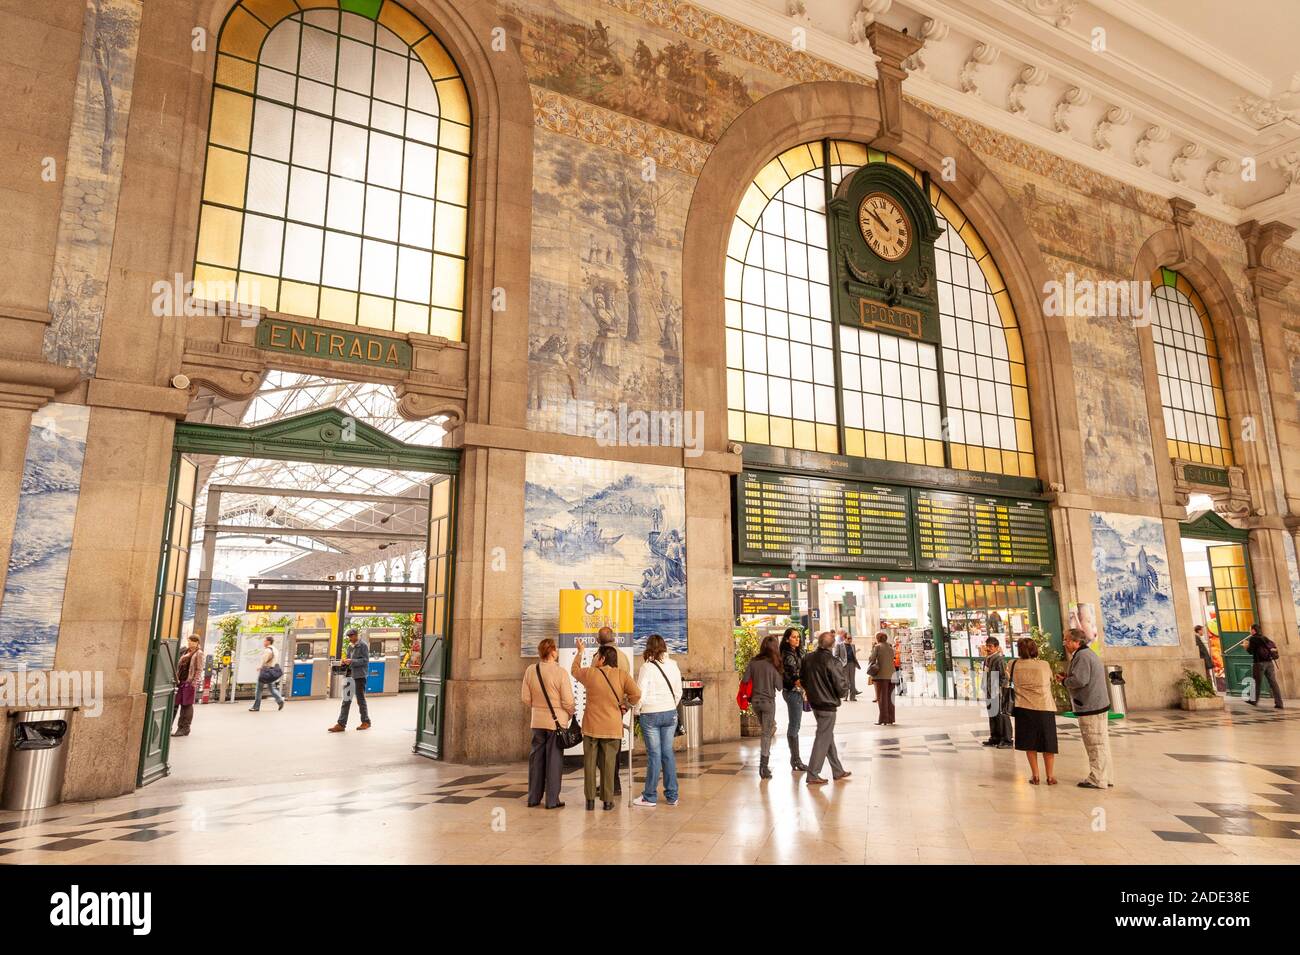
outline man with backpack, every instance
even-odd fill
[[[1252,624],[1245,647],[1253,659],[1252,673],[1254,698],[1245,700],[1249,705],[1257,705],[1262,688],[1262,680],[1267,678],[1274,701],[1274,708],[1284,709],[1283,697],[1278,678],[1276,664],[1279,653],[1274,641],[1262,634],[1258,624]]]

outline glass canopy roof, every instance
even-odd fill
[[[428,486],[438,475],[332,463],[300,462],[228,456],[200,458],[200,490],[196,500],[195,545],[200,541],[212,489],[222,487],[219,524],[250,527],[247,536],[232,530],[222,533],[216,569],[220,575],[241,578],[287,570],[293,564],[339,567],[352,554],[359,566],[423,550],[424,543],[401,536],[426,534]],[[201,395],[188,420],[249,427],[289,418],[331,406],[408,444],[440,446],[447,433],[438,421],[409,421],[399,416],[394,388],[380,383],[346,381],[284,371],[270,371],[254,397],[235,402],[212,395]],[[377,532],[375,537],[329,535],[328,531]],[[334,559],[303,561],[311,554],[334,555]],[[324,491],[328,497],[301,496]],[[198,560],[191,562],[192,572],[198,573]],[[284,494],[264,493],[283,488]]]

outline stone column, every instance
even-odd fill
[[[1250,550],[1259,606],[1259,623],[1278,645],[1283,658],[1279,661],[1288,692],[1294,694],[1300,671],[1300,648],[1291,575],[1285,552],[1283,534],[1300,526],[1300,408],[1292,379],[1290,361],[1283,325],[1287,312],[1281,296],[1292,278],[1276,268],[1276,257],[1295,229],[1279,222],[1261,224],[1253,220],[1237,227],[1247,249],[1247,273],[1256,307],[1269,398],[1277,444],[1285,507],[1280,523],[1251,531]]]

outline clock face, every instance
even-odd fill
[[[879,257],[888,261],[897,261],[906,255],[911,248],[913,237],[911,224],[903,210],[893,198],[880,191],[865,196],[859,207],[858,216],[861,233],[869,248]]]

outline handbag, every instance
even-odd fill
[[[879,672],[879,661],[873,656],[866,669],[867,675],[872,678],[875,678]]]
[[[194,705],[196,693],[194,684],[187,681],[178,685],[177,690],[177,704],[181,706]]]
[[[565,729],[559,722],[540,674],[540,664],[536,665],[538,683],[546,703],[556,727],[555,732],[562,750],[567,750],[582,743],[583,739],[582,732],[576,716],[571,717],[570,725]]]
[[[280,679],[283,675],[283,670],[281,666],[277,664],[272,666],[259,668],[259,683],[272,683]]]
[[[1016,706],[1016,689],[1014,683],[1014,668],[1017,661],[1012,661],[1007,677],[1000,691],[999,712],[1005,714],[1011,714]]]
[[[737,705],[741,711],[748,711],[753,691],[753,684],[751,680],[740,683],[736,699]]]
[[[661,674],[668,685],[670,690],[670,694],[673,698],[675,703],[676,725],[674,733],[674,737],[683,736],[686,734],[684,723],[685,722],[684,705],[683,701],[678,700],[672,686],[671,681],[668,680],[666,673],[657,662],[651,661]]]

